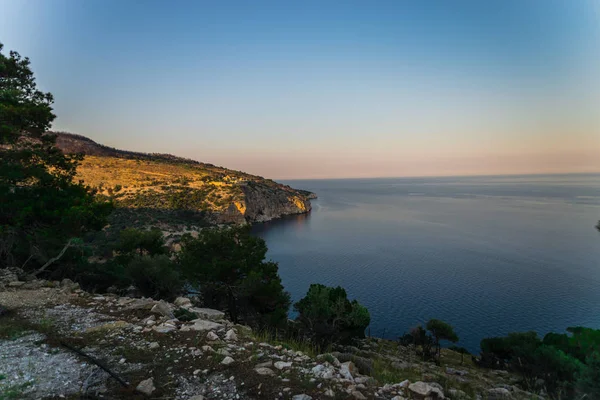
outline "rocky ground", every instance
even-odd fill
[[[518,379],[507,372],[478,369],[469,359],[461,363],[460,354],[443,350],[441,366],[419,361],[415,352],[390,341],[371,338],[357,342],[356,346],[337,348],[326,354],[317,354],[308,343],[269,341],[266,336],[226,320],[220,311],[195,307],[190,299],[178,298],[174,304],[146,299],[90,294],[80,290],[77,284],[67,280],[61,283],[41,281],[23,282],[13,281],[0,290],[0,399],[102,398],[107,399],[291,399],[296,400],[323,399],[533,399],[538,397],[515,386]],[[194,319],[185,322],[175,317],[174,312],[185,308]]]

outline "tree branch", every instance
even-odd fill
[[[69,240],[58,255],[54,257],[49,260],[41,267],[35,272],[31,275],[36,276],[42,272],[48,267],[58,260],[63,257],[63,256],[67,250],[71,245],[73,241],[73,239],[69,239]]]

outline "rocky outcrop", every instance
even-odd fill
[[[245,197],[245,210],[244,217],[249,222],[262,222],[283,217],[282,216],[306,213],[311,210],[311,203],[307,196],[301,192],[286,186],[282,186],[277,188],[257,183],[249,182],[241,187]]]

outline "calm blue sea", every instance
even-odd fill
[[[255,227],[255,233],[265,239],[269,248],[268,257],[279,263],[283,283],[295,301],[301,298],[311,283],[344,286],[350,295],[368,307],[372,318],[371,335],[395,338],[411,327],[434,317],[447,321],[457,329],[461,345],[478,352],[481,338],[517,331],[535,330],[542,335],[550,331],[562,331],[569,326],[582,325],[600,329],[600,234],[594,227],[600,217],[600,175],[569,175],[328,180],[298,180],[284,183],[317,193],[318,199],[312,201],[313,210],[310,214],[262,224]]]

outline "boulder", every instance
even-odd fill
[[[349,380],[353,381],[354,379],[354,375],[356,375],[358,371],[357,370],[355,365],[352,361],[348,361],[341,364],[340,371],[339,371],[341,376],[346,379]]]
[[[436,386],[431,384],[420,381],[408,385],[408,388],[415,398],[420,399],[428,399],[426,398],[435,399],[444,399],[444,395],[442,390]]]
[[[175,317],[172,310],[171,309],[170,305],[162,300],[158,302],[150,309],[152,313],[164,316],[170,319],[174,319]]]
[[[211,331],[209,333],[208,331],[207,337],[206,335],[207,340],[212,341],[216,341],[220,340],[218,336],[215,332]]]
[[[367,399],[360,391],[354,390],[356,391],[352,391],[352,393],[351,393],[354,398],[358,400],[367,400]]]
[[[208,308],[202,308],[192,307],[188,309],[191,312],[196,313],[199,317],[201,319],[216,321],[220,321],[224,319],[225,315],[222,311],[212,309]]]
[[[259,367],[261,368],[256,368],[255,371],[257,373],[260,375],[267,376],[274,376],[275,374],[275,372],[269,368],[265,367]]]
[[[221,364],[225,365],[229,365],[236,361],[231,357],[227,356],[221,362]]]
[[[191,299],[190,299],[186,297],[177,297],[174,302],[175,305],[182,308],[187,308],[192,307]]]
[[[291,368],[292,364],[292,362],[290,362],[278,361],[274,363],[274,367],[278,369],[279,370],[288,369],[286,368]]]
[[[156,389],[153,383],[153,378],[149,378],[140,382],[136,388],[136,392],[137,391],[147,396],[150,396]]]
[[[228,330],[225,336],[225,340],[230,341],[237,341],[238,339],[236,332],[232,329],[231,329],[229,330]]]
[[[224,327],[223,325],[215,322],[201,319],[196,319],[192,321],[190,321],[194,323],[190,327],[191,330],[198,331],[206,331],[217,330]]]
[[[294,395],[292,398],[292,400],[312,400],[312,397],[305,394],[297,394],[299,395]]]

